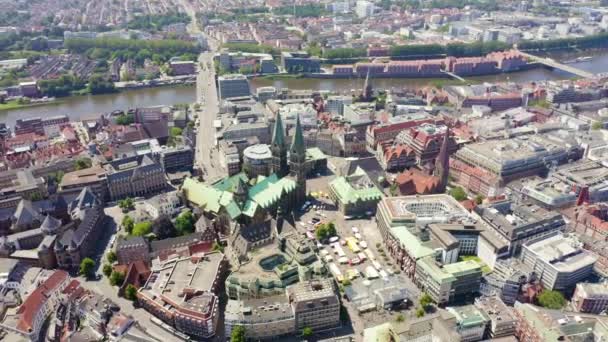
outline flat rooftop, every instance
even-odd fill
[[[63,177],[61,181],[60,187],[70,186],[82,184],[88,184],[96,182],[105,179],[106,175],[106,171],[102,167],[98,166],[93,167],[89,168],[66,173]]]
[[[289,286],[287,290],[290,295],[292,301],[299,302],[311,301],[312,300],[330,297],[331,296],[335,296],[335,292],[333,282],[334,281],[326,278],[322,279],[302,282]]]
[[[288,298],[285,294],[278,295],[261,298],[255,298],[243,300],[229,300],[225,312],[226,319],[242,321],[250,324],[291,319],[295,319],[293,311]]]
[[[562,272],[573,272],[581,268],[594,264],[597,260],[596,256],[582,248],[582,244],[576,237],[571,235],[556,234],[552,236],[547,237],[541,240],[531,241],[525,244],[525,248],[531,251],[540,259],[558,270]]]
[[[561,220],[563,224],[563,218],[559,212],[547,210],[535,204],[526,202],[519,204],[513,204],[505,205],[501,202],[481,209],[481,215],[484,221],[502,234],[502,235],[511,240],[517,239],[519,235],[524,233],[523,228],[528,227],[533,224],[545,220]]]
[[[565,150],[570,142],[566,137],[562,137],[557,134],[547,134],[543,135],[522,136],[514,138],[497,140],[492,140],[475,143],[464,146],[457,154],[473,154],[479,159],[485,159],[489,162],[495,163],[500,165],[516,163],[525,163],[531,159],[553,154],[559,151]]]
[[[475,300],[475,306],[484,312],[491,320],[496,321],[501,321],[503,325],[506,322],[516,322],[516,318],[511,310],[499,297],[495,296],[490,297],[486,296],[482,296]]]
[[[159,265],[155,265],[145,287],[140,290],[149,297],[162,304],[162,296],[176,303],[180,303],[184,307],[193,306],[194,311],[198,311],[196,307],[204,308],[211,299],[204,296],[195,297],[187,301],[184,301],[184,292],[211,292],[221,263],[224,257],[222,253],[210,253],[201,258],[196,256],[190,257],[169,259]],[[199,300],[204,302],[198,303]]]
[[[608,297],[608,284],[604,283],[577,283],[577,291],[581,291],[588,297],[594,298],[601,297],[605,298]]]

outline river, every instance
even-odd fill
[[[107,113],[119,109],[125,110],[131,108],[147,106],[165,105],[171,105],[185,103],[191,103],[196,101],[195,86],[171,86],[152,88],[143,88],[130,90],[112,94],[77,96],[64,98],[60,98],[58,102],[45,105],[21,108],[7,111],[0,111],[0,122],[5,122],[12,126],[16,119],[30,117],[43,117],[67,114],[73,120],[98,117],[101,113]]]
[[[12,126],[17,118],[38,117],[43,117],[66,114],[73,120],[96,117],[103,113],[107,113],[117,109],[124,110],[137,107],[189,103],[196,101],[196,91],[194,86],[176,86],[173,87],[145,88],[125,91],[113,94],[80,96],[63,98],[57,103],[47,105],[0,111],[0,122],[4,122]],[[364,79],[279,79],[275,80],[259,78],[251,80],[251,86],[253,91],[259,87],[266,86],[273,86],[279,88],[328,90],[340,92],[348,92],[354,89],[362,89]],[[557,70],[550,70],[542,68],[537,68],[527,71],[470,78],[465,78],[472,83],[512,81],[516,82],[524,82],[565,79],[570,78],[570,74]],[[551,54],[552,58],[562,61],[572,60],[581,56],[594,56],[590,61],[572,63],[571,65],[595,73],[608,72],[608,51],[604,51]],[[379,79],[373,79],[373,87],[386,89],[395,88],[417,88],[431,84],[437,80],[423,79]]]

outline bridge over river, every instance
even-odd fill
[[[551,58],[543,57],[536,56],[525,52],[520,51],[521,54],[526,57],[532,62],[537,62],[547,66],[551,68],[559,69],[580,77],[585,78],[597,78],[598,75],[575,67],[570,65],[565,64],[558,62]]]

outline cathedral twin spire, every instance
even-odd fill
[[[287,157],[287,151],[288,147],[285,141],[285,134],[282,119],[280,113],[277,114],[272,137],[271,150],[273,158],[273,171],[282,177],[287,175],[290,172]],[[295,134],[294,133],[291,145],[289,146],[290,158],[292,162],[297,160],[299,164],[304,162],[305,154],[305,145],[299,115],[296,118]]]
[[[290,152],[295,153],[305,153],[305,147],[302,129],[299,115],[297,115],[296,119],[295,134],[294,134],[290,148]],[[282,147],[286,147],[284,130],[282,120],[280,113],[277,113],[275,124],[273,131],[272,142],[271,146]]]

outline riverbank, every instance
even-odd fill
[[[41,102],[19,103],[19,101],[18,100],[14,100],[8,101],[5,103],[0,103],[0,111],[4,111],[20,109],[40,106],[44,106],[48,105],[57,104],[61,103],[61,100],[54,99],[56,100]]]

